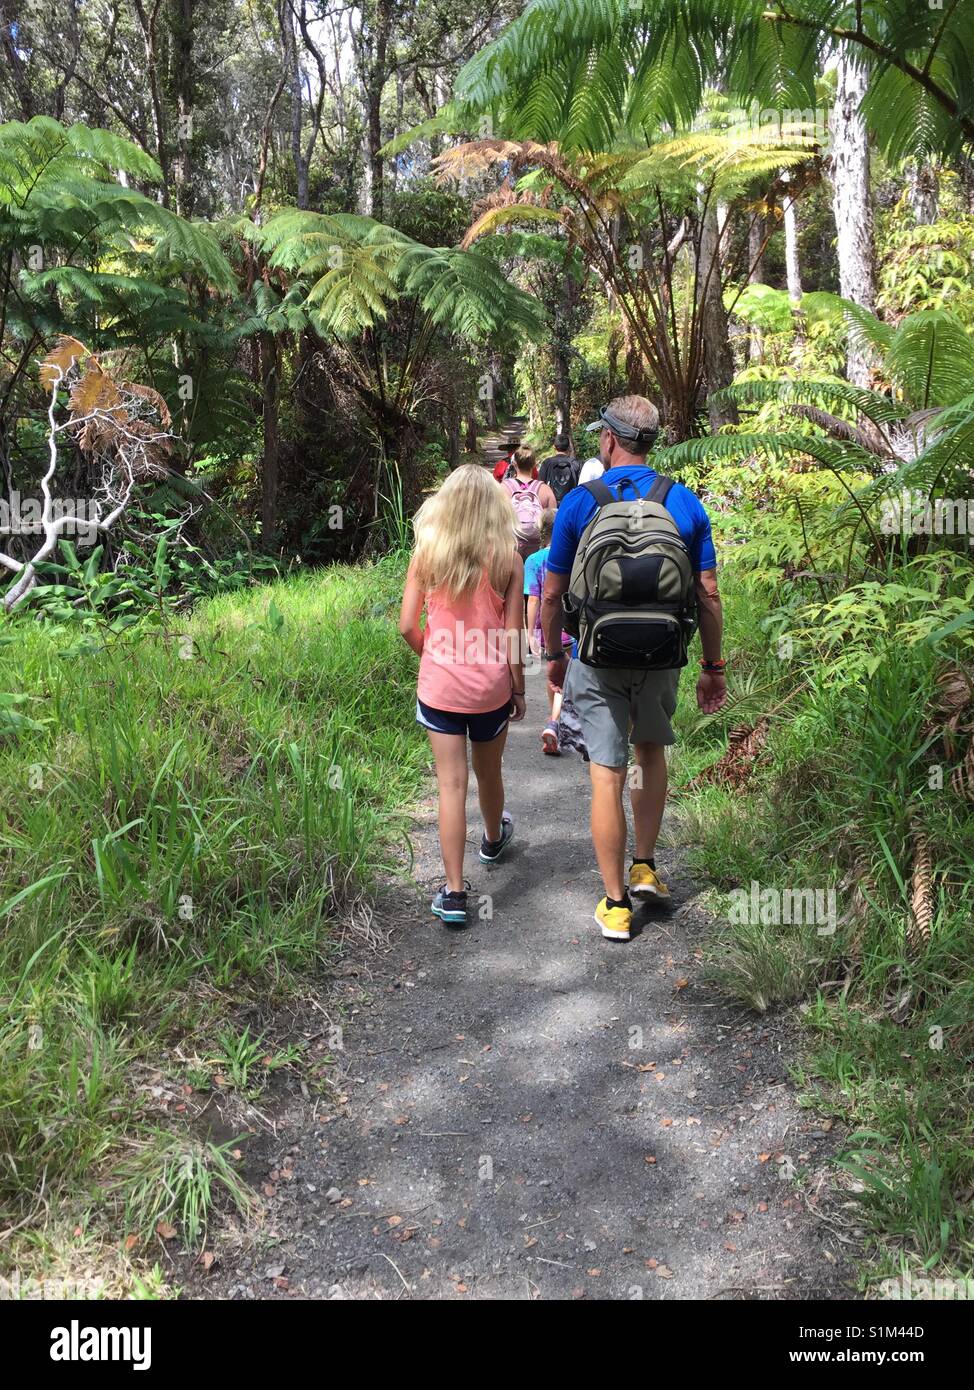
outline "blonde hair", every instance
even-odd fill
[[[557,513],[556,509],[550,508],[543,511],[539,523],[539,537],[542,548],[550,542]]]
[[[415,536],[414,561],[416,578],[426,593],[441,589],[452,599],[462,598],[476,588],[486,567],[492,585],[498,593],[505,592],[511,573],[515,546],[514,511],[510,493],[495,482],[491,473],[480,465],[466,464],[451,472],[437,492],[424,503],[413,520]]]
[[[536,455],[534,450],[528,446],[521,446],[513,452],[512,457],[513,462],[517,471],[524,473],[532,472],[536,463]]]

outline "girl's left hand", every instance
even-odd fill
[[[511,701],[511,711],[510,718],[512,722],[519,722],[525,718],[526,710],[526,700],[524,695],[512,694]]]

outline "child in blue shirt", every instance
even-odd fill
[[[544,641],[540,621],[540,612],[552,532],[557,512],[551,508],[543,513],[540,522],[540,549],[527,557],[524,568],[524,587],[529,645],[535,656],[544,660]],[[572,748],[586,756],[580,726],[569,702],[548,685],[549,717],[541,736],[543,753],[557,757],[564,748]],[[571,645],[571,635],[564,631],[562,637],[564,644]]]

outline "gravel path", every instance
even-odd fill
[[[404,890],[383,910],[394,915],[390,949],[373,961],[370,987],[345,983],[358,1002],[344,1033],[345,1102],[332,1111],[294,1104],[260,1154],[267,1211],[265,1237],[256,1250],[221,1257],[196,1292],[205,1297],[742,1299],[856,1298],[854,1279],[828,1217],[825,1170],[834,1142],[809,1111],[799,1110],[786,1070],[794,1046],[785,1021],[759,1019],[718,999],[701,981],[700,950],[709,922],[677,851],[660,854],[674,897],[672,910],[642,907],[632,944],[605,943],[591,917],[599,889],[588,832],[587,768],[575,758],[545,759],[537,747],[541,697],[535,692],[525,725],[512,727],[506,765],[508,800],[517,828],[508,859],[487,871],[475,861],[481,828],[471,792],[468,873],[489,917],[452,933],[429,915],[426,905],[440,875],[431,801],[420,818],[415,873],[421,897]]]

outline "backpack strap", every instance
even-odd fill
[[[673,480],[663,475],[657,475],[645,499],[665,506],[666,499],[674,484]]]
[[[634,495],[638,500],[639,494],[631,478],[625,478],[620,481],[617,495],[601,478],[584,483],[583,488],[589,492],[600,507],[623,500],[623,491],[627,486],[633,489]],[[657,475],[644,499],[664,506],[668,495],[674,485],[674,481],[663,475]]]
[[[613,503],[618,500],[609,486],[600,478],[586,482],[583,486],[595,500],[599,508]]]

